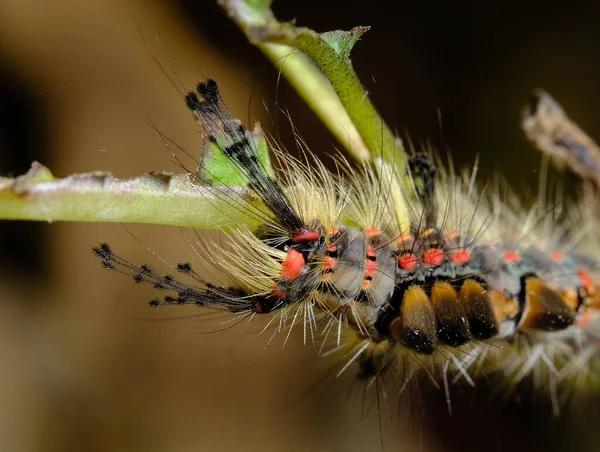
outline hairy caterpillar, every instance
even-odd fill
[[[138,283],[147,283],[172,294],[150,301],[151,307],[193,304],[203,308],[230,312],[235,320],[269,315],[277,333],[300,324],[305,336],[319,337],[342,354],[342,372],[355,364],[359,380],[408,382],[424,377],[448,391],[451,383],[473,384],[480,379],[495,380],[510,396],[526,381],[549,393],[555,412],[576,391],[585,393],[597,390],[600,319],[597,285],[600,270],[596,255],[595,231],[579,226],[590,223],[592,214],[578,206],[560,212],[541,201],[525,212],[510,194],[501,198],[498,188],[486,191],[475,182],[475,174],[460,174],[435,164],[429,154],[415,153],[404,168],[376,158],[375,165],[356,168],[340,159],[335,174],[310,155],[304,163],[278,151],[277,157],[283,169],[281,179],[275,178],[260,157],[252,135],[227,111],[214,81],[207,80],[186,96],[187,106],[207,133],[207,140],[237,166],[260,204],[224,189],[221,194],[260,222],[255,230],[243,225],[230,233],[234,248],[205,250],[199,257],[217,268],[230,283],[216,286],[185,262],[175,268],[194,283],[156,272],[149,265],[134,265],[113,252],[106,243],[93,249],[105,267],[129,275]]]

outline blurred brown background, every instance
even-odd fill
[[[154,260],[119,224],[41,224],[0,223],[0,451],[119,450],[138,451],[239,450],[332,450],[356,451],[379,450],[380,436],[375,410],[361,421],[361,397],[347,395],[352,380],[344,379],[306,395],[329,365],[313,357],[317,352],[292,342],[283,352],[279,340],[255,363],[269,335],[257,336],[259,327],[216,334],[147,331],[198,325],[197,319],[159,321],[176,315],[195,314],[197,310],[151,311],[144,302],[154,294],[122,277],[102,270],[89,249],[99,241],[108,241],[119,253],[136,261]],[[200,136],[172,81],[174,77],[153,35],[157,35],[181,82],[188,88],[205,75],[217,79],[234,114],[246,122],[250,117],[271,123],[262,103],[274,110],[276,94],[314,150],[327,153],[335,142],[284,82],[276,93],[276,72],[211,1],[67,0],[0,0],[0,174],[24,173],[34,159],[46,164],[56,176],[101,169],[124,178],[152,170],[177,171],[149,121],[191,153],[199,153]],[[498,169],[522,191],[536,184],[539,159],[522,137],[518,126],[519,110],[533,87],[543,87],[555,96],[577,122],[595,138],[600,139],[600,7],[594,2],[556,6],[541,2],[419,2],[279,1],[274,4],[276,15],[322,31],[365,24],[373,26],[353,52],[355,67],[390,126],[409,133],[416,143],[429,139],[440,150],[450,149],[458,164],[468,164],[480,153],[484,175]],[[421,406],[401,418],[395,434],[384,424],[387,450],[502,450],[575,447],[593,450],[594,439],[581,438],[587,429],[574,430],[572,417],[551,423],[532,412],[510,407],[497,418],[471,415],[470,405],[458,403],[454,418],[448,418],[441,393],[423,418]],[[182,233],[171,228],[134,225],[129,228],[141,240],[172,261],[194,260]],[[290,143],[291,134],[282,126],[283,139]],[[547,436],[548,430],[564,432],[562,436]]]

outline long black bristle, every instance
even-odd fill
[[[223,309],[234,313],[245,312],[250,313],[254,311],[256,303],[255,297],[250,297],[248,293],[238,289],[217,286],[204,281],[192,271],[191,263],[181,263],[176,266],[178,271],[192,277],[205,287],[195,287],[177,280],[170,274],[161,275],[153,271],[148,264],[136,265],[131,263],[114,254],[108,244],[104,243],[92,248],[94,254],[99,257],[103,267],[129,276],[137,283],[144,283],[151,284],[156,290],[165,290],[173,292],[176,296],[167,295],[162,300],[154,298],[148,302],[151,307],[174,304],[182,305],[191,304],[200,307],[209,307],[215,309]]]
[[[215,81],[210,79],[205,82],[200,82],[197,87],[197,92],[202,97],[201,101],[195,93],[190,92],[186,97],[186,103],[189,109],[193,111],[199,120],[203,123],[207,130],[207,139],[212,143],[220,147],[222,152],[237,166],[248,179],[250,187],[258,194],[265,204],[273,213],[276,219],[291,232],[296,232],[305,226],[291,204],[279,182],[268,175],[262,165],[255,147],[248,136],[246,128],[233,118],[224,103]]]

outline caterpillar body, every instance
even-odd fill
[[[172,294],[150,302],[151,306],[188,305],[231,312],[237,318],[271,315],[279,331],[302,323],[305,336],[321,334],[324,341],[332,339],[345,356],[343,370],[355,363],[359,380],[399,378],[406,381],[425,375],[437,385],[463,380],[472,385],[477,378],[497,379],[512,390],[529,377],[550,392],[556,411],[574,387],[586,391],[597,389],[600,326],[597,282],[600,277],[600,262],[596,259],[594,231],[582,227],[594,213],[576,206],[559,212],[565,220],[557,227],[557,211],[540,202],[525,213],[511,195],[501,198],[498,190],[484,190],[475,184],[475,175],[445,170],[426,153],[415,153],[405,165],[393,165],[380,159],[358,169],[340,159],[335,174],[310,155],[304,163],[280,151],[276,153],[283,170],[280,179],[273,176],[260,159],[250,133],[228,111],[213,80],[207,80],[186,96],[187,106],[206,131],[208,140],[238,167],[262,205],[251,204],[241,197],[234,201],[261,221],[257,229],[242,225],[231,232],[232,248],[208,252],[198,257],[218,268],[230,283],[222,286],[209,282],[188,263],[177,264],[177,271],[194,281],[190,284],[170,275],[161,275],[147,265],[135,265],[116,255],[106,243],[93,249],[105,267],[131,276],[137,283],[147,283]]]

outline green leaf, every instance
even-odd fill
[[[356,43],[364,33],[371,28],[367,26],[354,27],[351,31],[341,31],[341,30],[326,32],[320,34],[321,39],[328,45],[341,57],[346,58],[349,56],[350,52]]]
[[[203,185],[248,187],[248,180],[237,165],[228,158],[222,151],[225,144],[219,141],[215,143],[209,140],[205,140],[205,149],[203,153],[201,164],[197,171],[197,182]],[[251,132],[247,131],[248,137],[251,144],[257,153],[259,161],[268,174],[273,177],[274,173],[271,165],[268,146],[263,132],[259,123],[255,123],[254,130]]]

